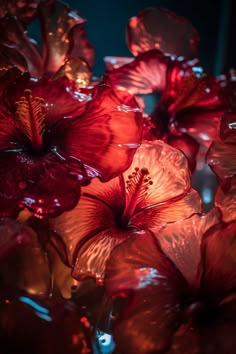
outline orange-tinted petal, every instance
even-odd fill
[[[217,304],[218,302],[222,301],[225,296],[229,295],[231,291],[235,289],[236,285],[236,256],[235,258],[236,250],[236,223],[224,224],[223,223],[209,230],[203,237],[201,250],[203,266],[203,275],[201,285],[201,289],[203,293],[213,304]]]
[[[149,207],[145,207],[141,210],[135,213],[132,219],[132,223],[142,229],[146,229],[147,228],[152,230],[157,229],[166,224],[171,223],[182,220],[188,218],[194,214],[202,212],[202,205],[200,197],[198,193],[194,190],[190,190],[187,194],[180,199],[176,200],[177,201],[173,200],[163,204],[155,205]]]
[[[191,286],[198,288],[199,284],[199,277],[197,278],[201,257],[200,246],[201,248],[201,242],[203,235],[210,227],[219,222],[219,213],[216,209],[212,209],[212,211],[205,215],[195,215],[188,219],[167,225],[155,233],[158,240],[163,251],[171,260],[183,275]]]
[[[171,200],[171,199],[179,197],[187,192],[190,188],[190,179],[187,160],[184,155],[180,151],[161,141],[154,141],[156,142],[142,144],[135,154],[131,167],[124,173],[125,182],[129,180],[129,176],[134,172],[136,168],[143,169],[141,168],[147,169],[149,173],[148,175],[151,179],[147,189],[144,196],[140,196],[140,199],[137,204],[136,211],[153,205],[157,205]]]
[[[129,304],[124,310],[114,330],[114,337],[119,353],[139,353],[141,354],[161,352],[167,349],[170,345],[171,341],[171,337],[175,330],[179,320],[180,310],[179,304],[181,296],[186,290],[186,284],[182,276],[173,266],[160,250],[157,240],[149,233],[140,233],[115,248],[108,262],[106,271],[105,284],[106,289],[109,295],[114,296],[124,295],[131,290],[135,290],[130,298]]]
[[[111,80],[116,87],[123,90],[127,90],[133,94],[145,94],[150,93],[154,91],[161,91],[165,88],[166,82],[166,78],[167,66],[170,60],[169,58],[163,55],[160,51],[156,50],[152,50],[141,54],[136,57],[134,61],[131,62],[109,72]]]
[[[230,141],[228,144],[227,141],[223,142],[217,141],[212,143],[208,151],[206,159],[207,163],[209,164],[212,169],[220,179],[225,179],[232,176],[236,175],[236,143]]]
[[[218,187],[215,197],[215,205],[220,208],[223,215],[223,221],[225,222],[236,221],[236,176],[233,177],[228,179]]]
[[[196,30],[189,21],[182,17],[178,17],[174,12],[160,8],[147,8],[140,12],[137,17],[131,18],[128,24],[127,33],[127,39],[129,48],[135,56],[139,53],[147,51],[151,49],[158,49],[165,53],[192,58],[197,57],[197,52],[199,41],[199,37]]]
[[[120,174],[130,166],[134,153],[141,142],[142,126],[142,116],[138,105],[129,106],[123,103],[116,95],[110,86],[101,84],[96,87],[94,96],[92,100],[88,102],[86,110],[78,119],[73,121],[73,124],[69,124],[66,133],[64,121],[59,128],[63,131],[63,137],[57,130],[58,144],[62,146],[64,150],[69,152],[72,156],[81,160],[83,164],[88,165],[88,174],[92,174],[94,177],[99,176],[102,180],[106,181]],[[90,165],[93,168],[89,171]]]

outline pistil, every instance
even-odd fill
[[[20,128],[25,135],[30,141],[32,149],[35,151],[40,151],[42,148],[43,138],[42,138],[45,128],[45,107],[43,98],[37,97],[33,98],[31,94],[31,90],[25,90],[24,95],[16,104],[17,109],[16,112],[16,117]]]

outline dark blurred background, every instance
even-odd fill
[[[179,15],[187,17],[198,30],[201,38],[200,47],[200,58],[203,66],[209,71],[217,75],[227,70],[232,67],[236,67],[236,0],[200,0],[196,1],[178,0],[120,0],[116,1],[102,0],[67,0],[67,3],[78,10],[82,16],[87,17],[87,36],[94,46],[96,55],[96,62],[94,70],[96,75],[101,75],[104,69],[103,57],[108,55],[117,56],[129,56],[130,54],[125,42],[125,30],[128,19],[136,14],[145,7],[161,7],[166,8],[175,12]]]

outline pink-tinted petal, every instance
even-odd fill
[[[186,290],[186,284],[182,276],[173,266],[160,250],[157,240],[149,233],[139,233],[114,249],[107,265],[105,280],[105,286],[109,295],[124,295],[131,290],[135,290],[132,294],[128,305],[123,312],[120,319],[115,328],[114,333],[114,338],[117,346],[117,350],[121,353],[137,353],[144,354],[153,352],[161,352],[167,349],[171,343],[170,339],[175,330],[178,325],[180,312],[179,306],[181,297]]]
[[[224,224],[223,223],[209,230],[203,237],[201,250],[203,266],[203,275],[201,285],[201,289],[204,295],[208,297],[213,304],[217,304],[219,302],[233,290],[236,286],[236,259],[235,255],[236,249],[236,223]]]
[[[121,57],[107,56],[103,58],[105,59],[104,60],[106,67],[107,70],[111,70],[119,68],[127,64],[131,63],[134,59],[135,58],[130,57]]]
[[[188,164],[187,160],[183,154],[178,150],[175,149],[161,141],[154,141],[156,142],[142,144],[135,154],[131,167],[124,173],[124,178],[127,182],[134,171],[135,173],[135,168],[139,168],[141,170],[142,168],[147,169],[149,173],[147,176],[151,178],[144,195],[140,195],[140,199],[138,200],[136,210],[166,202],[174,198],[180,197],[188,191],[190,187]],[[175,174],[177,170],[179,174]]]
[[[198,193],[194,190],[190,190],[187,194],[180,199],[170,201],[166,203],[162,204],[145,207],[135,213],[132,219],[132,223],[142,229],[158,229],[164,225],[189,218],[191,216],[196,213],[200,213],[202,210],[202,205],[200,197]]]
[[[117,176],[129,167],[135,152],[141,141],[142,127],[142,116],[140,110],[137,105],[133,106],[128,106],[121,101],[115,94],[111,87],[101,84],[95,88],[95,92],[92,100],[88,102],[85,112],[76,120],[71,124],[69,120],[63,122],[54,130],[55,138],[55,143],[74,157],[80,159],[82,163],[93,168],[93,176],[98,176],[105,181]]]
[[[228,179],[218,187],[215,197],[215,205],[220,208],[223,215],[223,221],[225,222],[236,221],[236,176],[233,177]]]
[[[198,288],[199,284],[199,279],[197,277],[201,259],[200,246],[201,248],[201,241],[204,233],[215,224],[219,222],[219,212],[215,209],[214,209],[206,215],[195,215],[188,219],[170,224],[167,225],[157,232],[155,234],[163,251],[177,267],[191,286]]]
[[[65,63],[67,53],[69,49],[70,43],[69,38],[69,34],[72,28],[77,25],[82,23],[85,21],[80,15],[77,11],[72,10],[67,4],[57,1],[49,9],[42,4],[39,5],[39,9],[41,18],[43,33],[43,44],[44,66],[44,71],[51,74],[57,72],[60,67]]]
[[[197,143],[195,139],[191,138],[188,134],[184,134],[177,136],[170,134],[169,133],[167,140],[168,144],[169,144],[175,148],[178,149],[184,153],[187,158],[189,163],[189,167],[192,173],[195,169],[196,165],[196,159],[199,148],[199,144]]]
[[[236,143],[232,142],[227,143],[227,141],[224,142],[218,141],[212,143],[208,151],[206,159],[207,162],[212,169],[220,179],[225,179],[232,176],[236,175],[236,153],[235,155],[236,147]]]
[[[90,67],[94,66],[93,65],[95,60],[95,56],[94,49],[91,43],[87,40],[86,35],[85,27],[84,24],[78,24],[72,28],[69,34],[69,40],[70,44],[68,54],[67,52],[67,57],[70,58],[75,58],[80,57],[86,60]]]
[[[23,27],[15,17],[6,16],[5,18],[0,19],[0,27],[3,38],[2,39],[2,43],[9,47],[17,50],[20,55],[24,57],[27,63],[28,70],[31,74],[33,76],[37,77],[41,75],[43,67],[42,59],[41,58],[39,52],[30,40],[30,39],[24,31]],[[8,29],[6,32],[6,27]]]
[[[80,58],[73,58],[75,59],[70,59],[65,62],[65,63],[58,71],[53,77],[53,79],[57,79],[61,77],[66,76],[69,80],[73,82],[73,85],[77,88],[85,87],[89,85],[91,78],[92,74],[91,70],[88,65],[87,62]]]
[[[197,52],[199,41],[199,37],[197,31],[188,20],[182,17],[178,17],[174,12],[160,8],[147,8],[140,12],[137,17],[131,18],[128,24],[127,33],[127,37],[128,45],[132,53],[136,56],[138,53],[147,51],[151,49],[158,49],[165,53],[192,58],[197,57]]]
[[[141,54],[136,57],[134,61],[131,62],[109,72],[111,80],[116,87],[123,90],[127,90],[133,94],[145,94],[150,93],[154,91],[161,91],[165,88],[166,82],[166,78],[167,66],[170,60],[169,58],[163,55],[160,51],[156,50],[152,50]]]
[[[74,261],[72,275],[75,279],[83,279],[87,277],[94,277],[98,283],[103,283],[106,265],[112,251],[115,247],[129,238],[132,234],[132,229],[123,230],[113,225],[113,227],[104,230],[100,232],[97,232],[88,239],[78,250],[74,255]]]

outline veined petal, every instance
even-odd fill
[[[144,94],[151,93],[154,91],[160,91],[164,90],[166,83],[166,76],[168,63],[170,62],[170,58],[163,55],[160,51],[156,50],[152,50],[147,52],[139,54],[133,61],[115,69],[108,72],[112,82],[116,87],[123,90],[127,90],[133,94]]]
[[[226,181],[219,185],[215,195],[215,205],[220,208],[221,211],[223,215],[223,218],[222,218],[224,222],[236,221],[236,176],[233,176],[233,177],[226,180]]]
[[[168,224],[154,233],[157,238],[163,251],[176,266],[191,286],[198,288],[200,278],[198,273],[201,260],[201,253],[200,251],[202,238],[204,233],[215,224],[219,222],[219,213],[216,209],[212,209],[207,215],[195,215],[187,219],[170,224]]]
[[[129,304],[124,310],[114,330],[114,337],[118,351],[123,354],[128,353],[138,353],[143,354],[154,352],[161,352],[167,349],[171,343],[170,339],[175,330],[180,318],[180,302],[181,296],[186,292],[186,284],[182,276],[173,266],[160,250],[157,240],[149,233],[142,232],[132,237],[126,242],[116,247],[113,251],[107,265],[105,280],[105,288],[110,296],[115,296],[124,295],[131,290],[135,290],[130,298]]]
[[[73,10],[66,4],[62,2],[57,1],[53,3],[50,9],[49,9],[42,4],[39,5],[39,11],[40,13],[43,31],[43,44],[44,66],[44,71],[47,73],[55,73],[65,62],[67,53],[69,49],[70,43],[69,38],[69,34],[72,28],[77,25],[86,21],[82,18],[79,13]]]
[[[134,153],[141,142],[142,126],[142,116],[140,110],[137,105],[131,107],[124,104],[115,94],[111,87],[102,84],[95,87],[95,93],[92,100],[88,102],[85,112],[79,117],[66,127],[63,121],[59,128],[62,133],[55,130],[55,137],[59,136],[57,144],[74,157],[79,159],[86,165],[93,168],[94,177],[99,176],[102,180],[106,181],[116,176],[124,171],[131,163]]]
[[[104,60],[106,67],[107,70],[111,70],[119,68],[127,64],[132,62],[135,59],[132,57],[120,57],[110,56],[106,56],[105,58],[104,56]]]
[[[231,291],[236,289],[236,259],[235,255],[236,249],[236,222],[226,224],[219,224],[208,231],[203,237],[201,250],[203,266],[203,274],[201,284],[201,290],[204,296],[207,296],[209,300],[214,304],[218,304],[225,296],[230,295]]]
[[[181,220],[188,218],[194,214],[202,212],[202,206],[201,199],[198,193],[194,190],[190,190],[189,192],[180,199],[174,200],[174,199],[162,204],[153,205],[148,207],[144,207],[140,210],[135,213],[132,219],[132,224],[142,229],[146,229],[147,228],[153,230],[157,229],[169,223],[174,223]]]
[[[187,160],[183,154],[178,150],[175,149],[161,141],[154,141],[156,142],[142,144],[135,154],[131,167],[124,173],[124,177],[125,181],[129,180],[129,176],[134,172],[135,168],[143,169],[144,168],[148,170],[152,184],[149,185],[145,195],[141,198],[136,207],[136,211],[153,205],[157,205],[171,200],[171,199],[180,197],[190,189],[190,179]]]
[[[147,8],[140,12],[137,17],[132,17],[129,21],[127,31],[127,40],[129,48],[135,56],[139,53],[153,49],[158,49],[165,53],[192,58],[197,57],[197,52],[199,41],[199,37],[196,30],[189,21],[182,17],[178,17],[174,12],[160,8]]]

